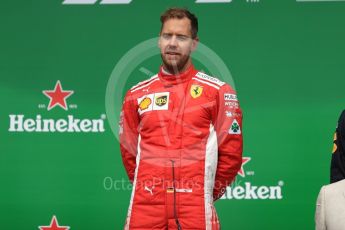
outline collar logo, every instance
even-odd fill
[[[44,89],[43,94],[47,96],[50,100],[48,107],[48,111],[52,109],[57,106],[58,106],[65,110],[68,110],[68,108],[66,100],[69,97],[75,92],[71,90],[64,90],[63,91],[62,86],[60,81],[57,81],[55,85],[54,90],[45,90]]]
[[[202,86],[198,85],[192,85],[190,89],[190,93],[191,95],[194,99],[200,97],[202,94],[203,90]]]

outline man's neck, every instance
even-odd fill
[[[162,72],[167,75],[172,75],[172,73],[170,73],[170,72],[166,70],[165,66],[163,64]]]

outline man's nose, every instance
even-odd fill
[[[175,46],[174,47],[178,45],[177,37],[174,35],[174,37],[173,35],[169,41],[169,45],[171,46]]]

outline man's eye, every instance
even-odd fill
[[[179,35],[178,37],[177,35],[177,39],[180,41],[184,41],[188,40],[188,37],[183,35]]]
[[[163,38],[169,40],[167,39],[171,39],[172,35],[168,34],[162,34],[162,36]]]

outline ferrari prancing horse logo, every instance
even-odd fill
[[[192,85],[190,91],[191,96],[194,98],[199,98],[197,97],[201,96],[203,90],[202,86],[196,85]]]

